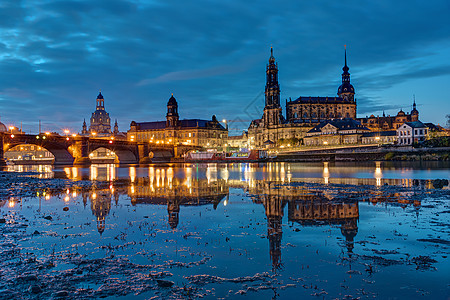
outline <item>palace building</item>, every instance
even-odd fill
[[[345,50],[345,61],[342,76],[342,84],[338,87],[337,97],[307,97],[301,96],[294,100],[286,101],[286,119],[282,113],[282,108],[280,104],[280,87],[278,81],[278,66],[273,55],[273,50],[271,47],[271,54],[266,70],[265,105],[263,115],[261,119],[253,120],[248,129],[249,140],[251,146],[260,147],[264,145],[275,143],[280,139],[295,138],[303,138],[309,130],[324,120],[347,118],[356,118],[356,111],[355,90],[350,81],[350,76]]]
[[[132,121],[130,125],[130,129],[127,133],[127,140],[132,141],[153,143],[160,144],[181,144],[197,146],[212,147],[223,147],[227,140],[228,136],[228,128],[223,127],[219,122],[214,114],[211,120],[195,119],[179,119],[178,108],[178,104],[172,93],[167,105],[166,121],[146,122],[138,122]]]
[[[398,112],[396,116],[386,116],[384,112],[382,116],[375,117],[373,114],[369,117],[361,118],[356,119],[363,125],[367,127],[373,131],[384,131],[395,130],[399,128],[403,124],[407,122],[415,122],[419,121],[419,113],[416,107],[415,99],[413,102],[413,108],[410,113],[405,113],[402,109]]]

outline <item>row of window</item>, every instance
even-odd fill
[[[422,135],[427,134],[427,130],[425,129],[414,129],[414,135]],[[400,131],[400,136],[409,136],[411,135],[411,131],[409,130],[407,131]]]

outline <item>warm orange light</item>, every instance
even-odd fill
[[[50,132],[45,132],[46,135],[50,135]]]
[[[70,131],[66,129],[65,131],[64,129],[64,132],[65,134],[69,134],[70,132]]]
[[[69,137],[67,137],[66,140],[69,141]]]
[[[78,135],[74,133],[74,134],[71,135],[74,137],[76,137]]]
[[[11,138],[14,138],[14,134],[11,134]]]
[[[114,142],[111,140],[110,139],[109,144],[112,144]]]
[[[9,208],[13,208],[15,205],[15,204],[14,200],[9,200],[8,202],[8,206]]]

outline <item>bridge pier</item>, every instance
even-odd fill
[[[139,164],[148,164],[152,162],[152,161],[149,156],[149,147],[147,143],[139,143],[138,146],[138,158]]]
[[[78,154],[75,158],[73,164],[76,165],[87,166],[92,164],[91,160],[89,157],[89,137],[82,137],[81,140],[76,142],[76,146]]]
[[[0,167],[2,166],[6,166],[6,160],[4,158],[4,138],[3,138],[4,136],[1,132],[0,134]]]

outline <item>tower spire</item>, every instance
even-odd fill
[[[349,70],[349,69],[347,65],[346,49],[346,45],[344,45],[344,61],[345,61],[343,69],[344,72],[343,75],[346,74],[350,75],[349,74],[348,72]]]
[[[347,66],[347,62],[346,53],[346,45],[344,45],[345,51],[345,66]]]
[[[350,77],[349,68],[347,64],[346,47],[346,45],[344,45],[344,65],[342,69],[343,70],[342,77],[342,83],[338,89],[338,95],[345,100],[352,101],[354,101],[354,96],[355,92],[353,87],[350,82]]]
[[[271,45],[271,55],[269,59],[269,64],[274,64],[275,63],[275,59],[273,55],[273,48]]]
[[[282,123],[282,118],[280,102],[280,89],[278,81],[278,67],[275,61],[273,54],[273,47],[271,47],[271,54],[269,59],[269,63],[266,68],[266,76],[265,97],[264,120],[264,124],[267,128],[268,125],[277,125]]]

